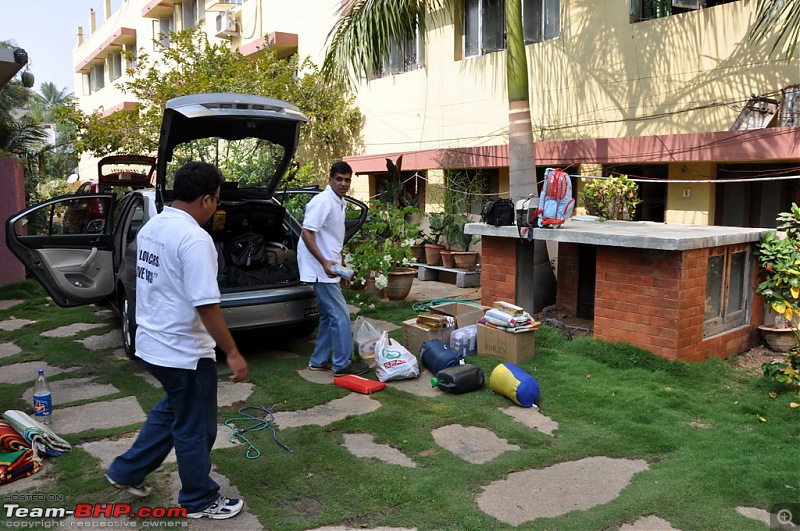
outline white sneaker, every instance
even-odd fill
[[[231,518],[237,515],[243,508],[244,504],[242,500],[229,498],[221,496],[218,500],[202,511],[187,514],[186,517],[196,519],[207,517],[211,519],[218,520]]]

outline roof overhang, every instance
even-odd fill
[[[714,132],[632,137],[536,142],[535,147],[536,164],[542,166],[579,164],[696,162],[700,161],[735,162],[784,160],[800,160],[800,127],[781,127],[755,130]],[[403,170],[418,170],[455,168],[508,167],[508,145],[483,146],[385,153],[360,156],[344,157],[356,173],[377,173],[386,172],[386,158],[394,159],[403,154]]]

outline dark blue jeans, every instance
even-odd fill
[[[217,374],[214,360],[206,358],[199,360],[196,370],[178,369],[158,366],[143,362],[147,369],[161,384],[167,396],[154,406],[133,445],[127,452],[115,459],[108,471],[109,477],[121,485],[138,485],[144,480],[145,476],[160,466],[173,447],[175,448],[179,474],[182,486],[178,498],[179,504],[190,512],[200,512],[219,498],[219,485],[209,476],[211,468],[210,452],[215,441],[217,429]]]

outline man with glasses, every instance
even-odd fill
[[[227,519],[236,515],[243,509],[243,501],[220,496],[218,484],[210,477],[211,463],[210,453],[217,434],[217,380],[215,346],[222,350],[232,371],[231,381],[238,382],[246,379],[248,367],[228,329],[219,305],[220,293],[217,281],[217,252],[210,234],[201,227],[216,211],[223,176],[215,166],[202,162],[189,162],[176,171],[174,185],[174,202],[142,227],[137,236],[136,354],[150,373],[161,383],[166,395],[151,411],[134,444],[127,452],[115,459],[105,475],[111,485],[140,497],[147,496],[152,489],[143,482],[146,476],[160,466],[171,450],[175,449],[181,483],[178,502],[187,512],[187,518]]]
[[[301,240],[298,247],[298,258],[301,281],[313,284],[320,315],[319,327],[314,350],[309,363],[309,370],[326,371],[332,370],[335,376],[351,374],[360,375],[370,370],[367,364],[351,361],[352,348],[352,334],[349,312],[339,284],[340,279],[334,271],[334,267],[341,264],[345,230],[346,195],[350,187],[353,170],[346,162],[337,162],[330,168],[328,185],[324,191],[314,196],[306,206]]]

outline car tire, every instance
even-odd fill
[[[127,294],[129,293],[123,291],[120,296],[120,302],[119,306],[121,325],[122,323],[123,348],[127,357],[132,360],[136,359],[135,352],[135,338],[136,332],[135,309],[135,300]]]

